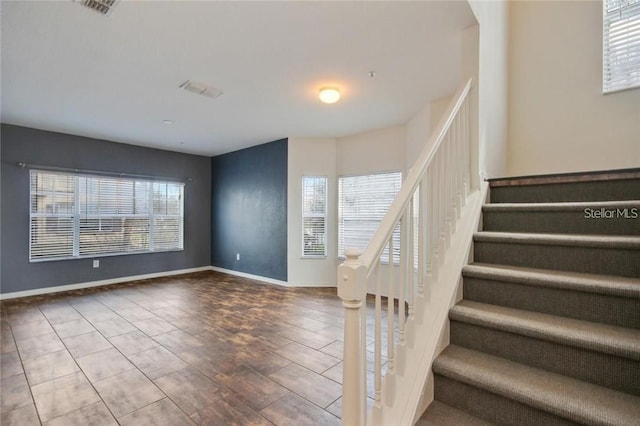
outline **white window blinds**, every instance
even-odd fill
[[[114,255],[183,249],[183,183],[159,182],[125,178],[81,175],[32,170],[30,176],[30,260],[34,261]]]
[[[30,228],[31,232],[30,239],[30,259],[65,258],[72,257],[74,250],[74,228],[76,224],[76,215],[75,178],[71,175],[40,173],[33,170],[30,175]]]
[[[341,177],[339,179],[339,209],[338,250],[339,256],[343,256],[346,248],[356,248],[364,251],[366,247],[400,189],[402,181],[402,176],[400,172]],[[394,232],[394,253],[399,249],[399,231]],[[382,261],[388,261],[388,247],[382,255]]]
[[[640,87],[640,0],[603,0],[603,91],[607,93],[636,87]]]
[[[327,231],[326,229],[327,207],[327,177],[303,176],[302,190],[303,208],[302,207],[303,231],[303,242],[302,255],[305,257],[322,257],[326,256]]]

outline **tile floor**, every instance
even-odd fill
[[[214,272],[184,275],[1,302],[0,355],[1,372],[0,387],[2,425],[168,425],[340,425],[341,406],[343,309],[334,289],[288,289]]]

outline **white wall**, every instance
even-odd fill
[[[602,95],[602,3],[598,1],[557,2],[553,1],[523,1],[510,4],[509,119],[509,175],[520,175],[640,167],[640,89]]]
[[[414,164],[417,158],[422,152],[443,115],[450,102],[453,97],[445,97],[430,102],[417,113],[406,125],[406,170],[408,171]]]
[[[400,125],[337,139],[337,176],[348,175],[353,175],[392,171],[400,171],[405,172],[405,146],[406,130],[404,125]]]
[[[288,284],[294,286],[336,286],[337,262],[337,208],[336,139],[313,139],[289,137],[288,142]],[[313,258],[302,258],[302,176],[326,176],[328,180],[328,211],[327,226],[328,234],[327,257],[322,259]]]
[[[506,173],[507,145],[507,110],[508,92],[507,67],[508,37],[508,5],[516,2],[476,0],[468,0],[479,24],[479,122],[478,126],[479,148],[479,165],[481,175],[488,177],[501,177]]]
[[[409,170],[414,164],[416,159],[420,154],[424,148],[431,134],[432,128],[432,123],[431,118],[432,114],[430,104],[428,103],[406,124],[406,169]]]
[[[337,176],[352,175],[393,171],[401,171],[405,176],[407,167],[406,150],[406,138],[407,133],[405,125],[401,125],[336,139],[336,145],[337,163]],[[369,281],[369,292],[373,292],[375,288],[375,281]],[[388,276],[388,269],[384,266],[381,271],[384,277]]]
[[[406,169],[409,170],[413,165],[418,157],[424,149],[432,134],[442,118],[453,98],[453,92],[451,96],[447,96],[427,102],[427,104],[410,119],[406,125]],[[474,79],[474,85],[470,96],[476,96],[477,79],[478,71],[478,43],[479,35],[477,23],[465,29],[462,34],[461,51],[461,79],[460,84],[466,83],[469,77]]]

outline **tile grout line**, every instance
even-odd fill
[[[96,330],[99,334],[110,343],[115,350],[129,362],[133,365],[136,370],[138,371],[158,389],[165,397],[158,400],[137,408],[131,412],[121,416],[121,418],[131,414],[139,410],[149,406],[166,398],[172,401],[185,415],[185,416],[191,420],[187,413],[183,411],[181,407],[177,404],[150,378],[141,370],[116,346],[105,336],[97,329]],[[111,409],[98,391],[95,387],[93,383],[87,378],[87,379],[94,389],[98,395],[117,423],[121,424],[119,418],[113,413]],[[102,304],[108,309],[115,313],[118,317],[122,319],[135,328],[140,332],[146,335],[143,331],[137,328],[131,321],[127,320],[121,316],[118,312],[96,299],[100,303]],[[83,318],[93,325],[93,323],[85,317],[82,313],[78,311],[74,308]],[[123,373],[117,373],[117,374],[107,377],[100,379],[105,380],[116,376]],[[140,307],[141,306],[125,297],[126,299]],[[146,336],[148,337],[155,341],[152,336]],[[76,361],[75,357],[73,361]],[[142,352],[141,351],[135,354]],[[159,345],[163,347],[165,346]]]
[[[11,335],[13,342],[16,347],[16,351],[20,360],[20,362],[25,379],[31,400],[34,408],[38,417],[38,420],[42,426],[43,423],[40,414],[35,401],[29,380],[27,376],[22,355],[20,352],[16,342],[14,333],[13,332],[13,326],[7,314],[7,322],[8,322]],[[10,412],[16,410],[10,410]]]
[[[288,308],[286,313],[273,316],[261,313],[262,307],[257,308],[253,308],[253,316],[252,321],[263,319],[268,322],[269,327],[264,331],[267,335],[280,336],[275,339],[278,340],[281,338],[288,342],[280,346],[276,345],[269,345],[264,342],[262,338],[263,334],[256,325],[251,323],[245,328],[241,328],[237,333],[247,334],[256,338],[245,342],[244,337],[234,343],[228,342],[235,350],[242,351],[256,344],[269,355],[280,358],[296,365],[337,385],[342,385],[335,380],[324,375],[327,371],[344,361],[339,357],[334,357],[332,354],[324,352],[323,350],[341,340],[318,332],[322,330],[327,330],[331,327],[340,327],[334,321],[330,322],[323,321],[332,317],[338,318],[337,310],[332,308],[332,300],[327,298],[325,301],[325,293],[320,294],[310,293],[308,300],[306,294],[301,294],[304,298],[301,300],[317,301],[317,303],[312,303],[300,302],[297,293],[285,298],[286,303],[282,305]],[[95,301],[113,313],[125,323],[132,326],[136,330],[149,338],[156,344],[186,364],[187,365],[175,371],[180,371],[188,368],[192,368],[197,371],[213,383],[223,392],[229,392],[232,396],[237,394],[234,390],[217,381],[216,376],[212,377],[202,371],[199,367],[185,360],[183,356],[165,347],[163,343],[155,338],[180,330],[184,334],[200,341],[206,346],[206,341],[211,338],[202,335],[202,333],[194,334],[193,330],[189,331],[185,331],[182,327],[188,324],[178,325],[174,324],[182,319],[178,317],[167,319],[163,316],[159,316],[152,309],[139,304],[136,300],[143,300],[138,298],[136,292],[141,287],[131,286],[114,289],[116,292],[119,290],[137,290],[134,293],[114,293],[114,295],[125,300],[140,309],[151,313],[155,317],[159,318],[171,325],[176,330],[169,330],[153,335],[149,335],[141,330],[130,321],[124,318],[115,310],[111,307],[112,303],[106,305],[107,300],[96,297],[102,294],[107,295],[112,289],[106,292],[96,291],[90,292],[86,294],[91,301]],[[294,360],[284,358],[275,352],[293,343],[301,345],[314,353],[329,357],[336,362],[332,366],[322,369],[322,371],[317,372],[308,368]],[[127,362],[132,363],[134,368],[153,384],[164,397],[158,400],[137,408],[133,412],[137,411],[166,398],[178,407],[183,414],[193,421],[176,401],[175,401],[156,384],[156,380],[166,376],[166,374],[154,380],[152,379],[138,367],[117,347],[99,330],[95,327],[94,322],[88,320],[86,316],[75,306],[71,304],[69,297],[82,296],[81,294],[74,293],[64,298],[64,305],[73,308],[73,311],[78,313],[83,320],[87,321],[92,327],[93,331],[88,332],[68,337],[74,337],[94,332],[108,342],[111,349],[115,349]],[[169,303],[166,307],[174,308],[186,314],[186,318],[195,318],[194,314],[189,316],[189,312],[181,309],[182,304],[177,302],[183,301],[186,303],[190,301],[189,293],[185,291],[175,291],[174,289],[182,290],[173,284],[165,287],[166,282],[153,282],[153,280],[147,280],[151,282],[152,286],[147,288],[147,282],[145,282],[144,290],[149,289],[149,296],[152,296],[153,290],[159,290],[176,298],[175,303]],[[320,406],[269,377],[267,374],[270,370],[267,366],[264,373],[260,370],[246,361],[243,361],[238,364],[266,380],[277,384],[288,391],[287,395],[291,394],[301,398],[326,413],[331,414],[333,417],[340,418],[333,413],[325,409],[332,405],[342,397],[339,396],[325,407]],[[314,312],[312,319],[318,323],[322,323],[323,327],[316,331],[308,330],[304,326],[300,326],[300,320],[292,320],[285,323],[285,318],[293,318],[300,315],[304,312],[305,306]],[[312,347],[305,343],[298,341],[303,339],[304,335],[314,335],[321,336],[329,341],[317,348]],[[100,400],[107,408],[111,416],[118,421],[118,420],[95,387],[93,383],[88,378],[85,371],[78,364],[76,357],[72,356],[74,363],[79,369],[83,376],[89,383],[98,396]],[[278,326],[285,327],[292,330],[299,330],[300,338],[290,338],[280,333],[285,332],[285,328],[278,329],[270,326]],[[196,292],[191,294],[197,297],[203,296],[209,294],[199,282],[198,285],[192,288]],[[222,331],[230,332],[225,324],[216,325],[212,323],[204,322],[205,329],[205,334],[208,327],[218,328]],[[70,349],[60,336],[48,317],[44,315],[47,322],[53,329],[54,333],[62,342],[68,353]],[[242,289],[245,283],[234,283],[231,288],[224,293],[231,295],[238,289]],[[260,412],[266,408],[281,400],[284,395],[261,409],[260,411],[252,410],[255,414],[268,421]],[[231,323],[237,319],[234,314],[224,314]],[[269,302],[263,307],[268,310],[273,308]],[[41,314],[45,314],[38,304],[36,307]],[[307,325],[316,329],[316,323],[312,323]],[[35,403],[30,385],[31,400]],[[82,355],[87,356],[101,351],[97,351]],[[85,407],[81,407],[63,415],[65,415]],[[283,366],[273,372],[273,374],[285,367]],[[202,308],[203,304],[198,304],[197,309]],[[225,312],[229,312],[224,305],[222,305]],[[225,358],[234,359],[225,354]],[[141,292],[141,296],[144,296],[146,292]],[[102,380],[114,376],[110,376],[100,379]],[[315,299],[318,295],[322,299]],[[41,414],[36,409],[38,416]],[[320,305],[326,301],[326,305]],[[180,340],[176,343],[180,346]],[[190,288],[192,283],[188,282]],[[243,292],[239,292],[240,297]],[[187,345],[184,349],[188,349]],[[321,317],[323,314],[325,318]],[[223,339],[221,342],[225,343]]]

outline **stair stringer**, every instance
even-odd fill
[[[479,189],[468,196],[466,203],[455,226],[456,232],[451,236],[450,243],[441,262],[438,275],[434,281],[426,281],[424,288],[424,296],[416,296],[416,317],[407,323],[407,343],[396,346],[397,359],[405,362],[402,371],[398,370],[391,378],[385,376],[382,388],[382,401],[388,401],[379,408],[373,407],[367,417],[367,425],[413,425],[433,400],[434,394],[432,364],[441,351],[449,344],[449,311],[462,297],[462,270],[469,262],[472,252],[471,247],[474,233],[478,230],[481,223],[482,206],[487,200],[489,186],[487,182],[482,182]],[[392,401],[387,393],[393,387],[393,396]]]

